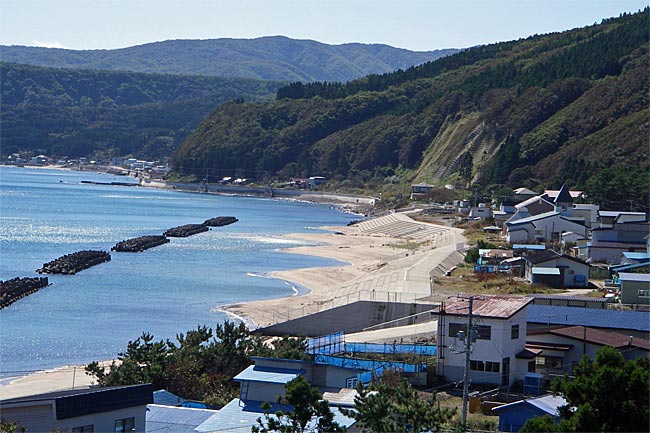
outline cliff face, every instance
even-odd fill
[[[266,104],[228,104],[215,110],[188,138],[174,156],[175,169],[186,174],[224,176],[238,171],[250,177],[321,175],[359,186],[397,173],[403,182],[442,182],[454,179],[466,183],[557,186],[564,182],[583,187],[604,169],[632,167],[646,170],[649,120],[648,81],[648,20],[650,13],[647,8],[642,12],[604,21],[599,25],[516,41],[473,48],[421,66],[389,74],[373,75],[347,83],[294,83],[279,90],[277,101]]]

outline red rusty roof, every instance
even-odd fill
[[[520,296],[474,295],[472,316],[505,319],[509,318],[532,302],[534,298]],[[468,296],[450,297],[444,304],[444,312],[448,315],[455,315],[466,316],[468,312]]]
[[[580,326],[571,326],[571,327],[549,330],[548,333],[563,336],[580,341],[585,340],[591,343],[609,346],[616,348],[631,346],[640,348],[646,350],[650,350],[650,341],[642,338],[636,338],[623,334],[615,332],[610,332],[592,328]]]

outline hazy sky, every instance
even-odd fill
[[[624,12],[634,12],[646,6],[649,1],[627,0],[110,0],[0,0],[0,44],[41,46],[78,49],[96,49],[117,48],[170,39],[252,38],[273,35],[282,35],[299,39],[310,39],[332,44],[351,42],[383,43],[398,47],[419,50],[463,47],[513,39],[588,25]]]

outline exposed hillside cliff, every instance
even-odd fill
[[[174,159],[177,170],[198,175],[227,175],[237,170],[256,176],[322,175],[343,181],[348,185],[380,188],[386,177],[397,173],[403,182],[418,181],[499,184],[556,187],[563,182],[579,187],[593,187],[603,170],[615,170],[647,184],[650,117],[648,77],[649,8],[640,13],[602,21],[599,25],[515,41],[473,48],[430,63],[389,74],[373,75],[345,84],[331,83],[292,84],[279,90],[276,102],[265,104],[226,104],[209,116],[178,150]],[[647,206],[647,186],[630,186],[637,206]]]
[[[74,50],[16,46],[2,46],[2,61],[58,68],[114,70],[154,73],[238,77],[264,80],[327,81],[346,81],[373,73],[383,73],[406,68],[458,52],[457,48],[424,52],[416,52],[379,44],[357,44],[329,45],[310,40],[297,40],[279,36],[251,39],[175,40],[152,43],[114,50]]]

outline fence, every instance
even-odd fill
[[[330,365],[348,369],[354,369],[366,371],[372,371],[381,368],[386,369],[399,370],[408,373],[425,372],[427,368],[427,365],[423,363],[419,364],[412,364],[396,361],[389,361],[358,359],[355,358],[341,357],[330,355],[315,355],[314,362],[318,364]]]
[[[398,344],[384,343],[345,343],[345,352],[352,353],[369,353],[392,354],[411,354],[431,356],[435,356],[437,352],[437,345]]]

